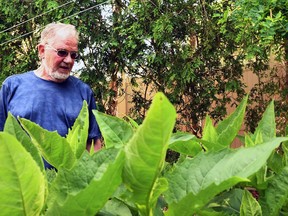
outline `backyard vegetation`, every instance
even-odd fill
[[[246,129],[253,132],[271,98],[275,100],[275,113],[277,125],[277,133],[284,133],[288,117],[287,91],[288,75],[288,0],[282,0],[204,0],[149,0],[145,1],[117,0],[54,0],[14,1],[0,0],[0,84],[9,75],[36,69],[38,59],[36,47],[41,29],[48,23],[59,21],[75,25],[80,34],[79,49],[80,57],[77,75],[80,74],[81,79],[90,85],[94,91],[98,110],[111,115],[116,115],[120,96],[128,96],[133,108],[127,114],[140,124],[144,118],[155,92],[163,92],[181,116],[176,122],[176,128],[184,128],[201,138],[203,121],[208,113],[215,122],[221,120],[227,113],[227,107],[237,105],[247,90],[242,78],[245,69],[251,70],[257,81],[249,93],[245,123]],[[270,67],[269,63],[275,60],[281,67]],[[130,83],[127,88],[125,82]]]
[[[0,203],[1,215],[54,215],[142,216],[241,215],[250,216],[254,215],[275,216],[288,214],[288,143],[287,131],[288,107],[287,100],[288,90],[288,0],[282,0],[204,0],[157,0],[141,1],[119,0],[104,1],[88,0],[56,0],[12,1],[0,0],[0,84],[9,75],[36,69],[38,60],[36,47],[40,31],[46,24],[57,21],[74,24],[80,32],[79,47],[81,67],[76,74],[93,88],[98,108],[94,111],[104,139],[103,149],[97,152],[87,152],[88,117],[87,106],[85,102],[73,127],[66,137],[45,130],[29,120],[8,115],[4,131],[0,133]],[[133,109],[122,119],[116,117],[119,96],[128,94],[124,85],[125,81],[129,82],[132,91],[130,96]],[[247,67],[257,78],[257,82],[248,94],[243,78],[243,71]],[[55,167],[57,171],[44,169],[42,157]],[[242,146],[236,149],[230,147],[235,139],[241,140]],[[276,61],[284,67],[269,68],[270,61]],[[230,106],[238,107],[228,117],[226,108]],[[245,125],[245,135],[240,135],[239,131]]]
[[[0,132],[0,160],[5,162],[0,164],[0,206],[2,215],[123,215],[181,215],[185,216],[198,215],[284,215],[288,214],[287,203],[288,186],[287,147],[288,137],[276,137],[276,130],[274,110],[274,102],[271,101],[254,133],[247,132],[244,137],[239,137],[243,142],[243,147],[233,149],[229,147],[237,136],[244,118],[248,97],[247,95],[232,114],[214,126],[209,116],[207,116],[202,138],[198,138],[192,134],[186,132],[174,131],[176,119],[176,111],[164,94],[159,92],[155,96],[143,123],[139,125],[132,120],[128,121],[96,111],[94,113],[98,120],[105,142],[104,148],[96,153],[85,151],[88,122],[87,102],[83,102],[83,107],[73,127],[65,138],[54,132],[50,132],[23,118],[18,119],[20,123],[11,115],[7,119],[4,132]],[[165,158],[168,149],[178,152],[180,156],[174,163],[166,163]],[[44,170],[41,154],[50,163],[56,167],[58,171]]]

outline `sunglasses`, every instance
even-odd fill
[[[80,55],[79,54],[78,52],[74,51],[68,52],[70,51],[68,51],[64,49],[57,49],[48,44],[46,45],[48,46],[53,50],[58,53],[56,54],[60,57],[67,57],[70,52],[70,56],[72,59],[78,59]]]

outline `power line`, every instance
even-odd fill
[[[58,20],[58,22],[72,17],[87,11],[91,10],[96,7],[103,5],[111,1],[112,0],[108,0],[104,2],[98,4],[85,9],[81,11],[75,13],[71,15]],[[30,32],[26,33],[14,38],[4,42],[0,44],[0,46],[11,42],[13,41],[21,38],[31,34],[44,28],[45,27],[41,27],[41,28],[34,30]],[[27,20],[26,22],[28,22]]]
[[[90,7],[81,11],[75,13],[69,16],[63,18],[57,21],[61,21],[77,15],[84,12],[88,11],[94,8],[105,4],[111,1],[112,0],[107,0],[107,1],[100,3],[96,5]]]
[[[41,14],[27,20],[23,22],[17,24],[13,26],[8,28],[1,31],[0,30],[0,34],[10,30],[21,25],[30,21],[36,18],[44,15],[51,12],[52,11],[58,9],[67,5],[68,4],[72,3],[74,1],[69,1],[71,2],[66,3],[55,8],[45,12]]]

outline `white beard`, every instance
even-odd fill
[[[43,64],[47,72],[47,75],[53,79],[51,80],[61,80],[63,81],[67,79],[70,75],[70,72],[69,74],[61,73],[57,71],[53,71],[51,67],[50,69],[46,64],[46,62]]]
[[[65,80],[71,75],[69,74],[60,73],[57,71],[53,72],[49,71],[49,76],[54,79],[59,80]]]

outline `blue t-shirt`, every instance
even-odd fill
[[[92,90],[89,86],[74,76],[70,76],[68,79],[61,83],[44,80],[36,76],[33,71],[30,71],[25,73],[11,76],[4,81],[0,92],[0,131],[2,131],[9,111],[16,117],[19,116],[28,119],[46,129],[50,131],[56,131],[63,137],[67,135],[69,127],[71,128],[79,114],[85,99],[87,101],[89,110],[89,139],[96,139],[102,137],[94,115],[91,110],[96,109],[96,105]]]

